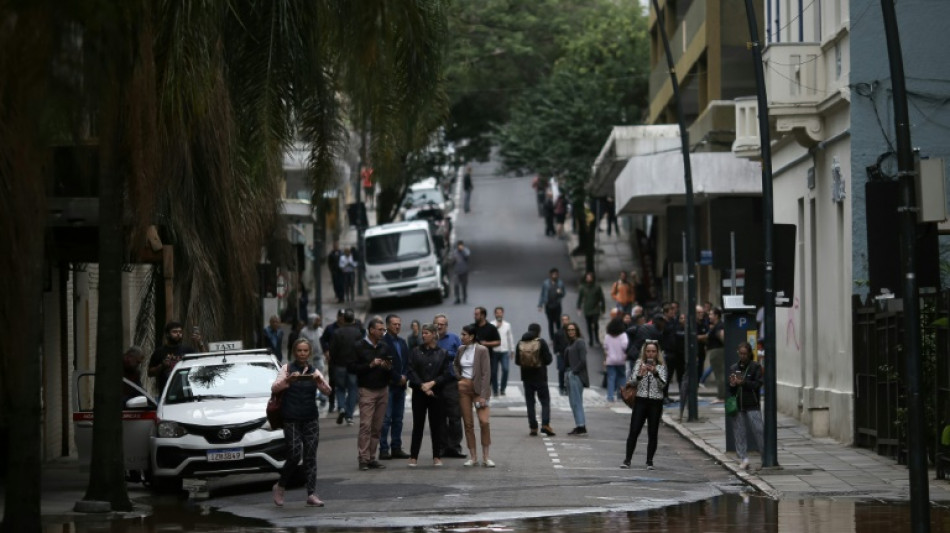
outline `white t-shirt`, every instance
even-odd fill
[[[474,374],[473,370],[475,358],[475,344],[471,344],[464,348],[464,350],[460,355],[460,364],[462,371],[462,377],[468,379],[472,379]]]
[[[501,344],[493,350],[495,352],[511,352],[514,348],[515,344],[513,339],[511,327],[510,323],[506,320],[502,320],[501,325],[496,320],[494,323],[501,339]]]

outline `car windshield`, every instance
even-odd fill
[[[255,362],[251,363],[219,363],[193,366],[177,369],[173,374],[164,399],[166,404],[182,403],[222,399],[261,397],[269,397],[271,384],[276,377],[278,369],[272,364],[265,362]]]
[[[367,264],[385,264],[427,257],[430,253],[429,239],[425,230],[420,229],[369,237],[365,241]]]
[[[426,189],[412,190],[408,191],[404,204],[407,207],[420,207],[430,203],[440,205],[444,203],[444,198],[442,193],[439,189],[433,188],[431,189]]]

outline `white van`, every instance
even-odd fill
[[[364,233],[365,260],[364,265],[370,305],[376,300],[384,298],[399,297],[421,294],[431,294],[440,304],[443,296],[443,280],[441,260],[441,246],[437,247],[432,235],[431,222],[424,220],[419,220],[381,225],[369,228]]]

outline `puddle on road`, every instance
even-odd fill
[[[493,522],[479,522],[411,528],[380,528],[376,530],[412,533],[539,532],[603,533],[678,532],[813,532],[856,533],[883,531],[890,533],[912,532],[910,508],[905,504],[824,500],[793,500],[777,501],[755,496],[735,494],[721,496],[701,502],[648,511],[600,513]],[[210,505],[156,504],[154,515],[142,519],[106,522],[79,522],[45,527],[44,533],[173,533],[177,532],[294,533],[349,531],[370,531],[368,528],[334,528],[320,527],[319,511],[315,512],[314,527],[278,528],[262,522],[217,512]],[[950,533],[950,507],[933,505],[931,509],[931,533]]]

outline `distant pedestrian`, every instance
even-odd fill
[[[717,402],[722,402],[726,396],[726,388],[727,380],[725,375],[724,352],[724,342],[725,338],[724,329],[721,316],[721,310],[717,308],[713,308],[708,312],[709,322],[708,331],[704,338],[709,366],[704,372],[700,380],[700,384],[703,384],[710,374],[715,373],[717,385]]]
[[[322,372],[326,372],[325,360],[321,340],[324,330],[322,326],[322,319],[320,315],[316,313],[311,313],[308,317],[309,323],[300,331],[300,335],[311,341],[313,353],[313,364]]]
[[[537,175],[533,178],[531,186],[535,190],[537,207],[539,216],[544,216],[544,206],[543,206],[548,188],[547,180],[543,179],[541,175]]]
[[[607,325],[603,344],[605,353],[604,364],[607,374],[607,401],[613,403],[616,399],[617,390],[626,382],[626,354],[629,341],[624,329],[622,319],[618,317],[611,320]]]
[[[607,220],[607,235],[611,236],[611,228],[613,227],[618,237],[620,234],[617,216],[615,210],[616,208],[614,196],[607,196],[604,200],[604,207],[603,207]]]
[[[541,326],[536,323],[531,323],[515,348],[515,364],[521,368],[521,376],[527,408],[527,415],[529,423],[529,436],[537,436],[539,427],[535,407],[535,396],[541,406],[541,424],[540,431],[548,436],[556,436],[550,424],[550,397],[547,378],[547,368],[553,361],[551,352],[546,342],[540,338]]]
[[[551,268],[549,272],[549,277],[542,282],[542,286],[538,304],[539,311],[544,311],[548,322],[549,336],[552,340],[556,332],[560,329],[561,325],[559,321],[562,310],[561,302],[565,295],[565,287],[563,281],[559,279],[559,272],[557,268]]]
[[[637,387],[637,400],[631,415],[629,430],[626,445],[625,458],[620,468],[629,469],[639,435],[642,430],[644,423],[648,423],[648,441],[646,466],[648,470],[654,470],[653,460],[657,447],[659,424],[663,409],[663,390],[667,377],[666,369],[659,343],[652,339],[646,341],[643,345],[640,356],[634,366],[634,374],[630,381]]]
[[[351,302],[355,299],[355,282],[358,263],[354,255],[354,251],[353,247],[348,247],[340,259],[339,263],[344,279],[344,292],[346,301]]]
[[[486,467],[496,467],[489,454],[491,444],[490,415],[489,401],[491,396],[490,379],[491,375],[489,350],[478,342],[478,330],[475,324],[463,326],[460,337],[462,343],[454,362],[454,372],[458,377],[459,403],[469,455],[463,466],[471,467],[479,465],[475,436],[474,420],[477,416],[479,427],[479,435],[482,448],[482,464]]]
[[[541,204],[542,214],[544,218],[545,226],[545,236],[556,236],[557,232],[555,228],[555,206],[553,198],[553,193],[549,190],[547,190],[544,196],[544,198]]]
[[[284,331],[282,329],[279,317],[276,315],[272,315],[269,320],[269,324],[264,327],[261,339],[261,347],[266,349],[277,358],[278,362],[283,360],[283,352],[282,348]]]
[[[463,176],[464,209],[465,214],[470,212],[470,202],[473,189],[473,185],[471,169],[471,165],[470,164],[466,166]]]
[[[556,225],[556,233],[559,238],[565,238],[564,225],[568,209],[568,204],[565,196],[562,192],[557,198],[554,203],[554,214]]]
[[[611,287],[611,298],[615,301],[616,307],[620,313],[631,313],[633,304],[635,300],[635,290],[633,285],[628,279],[627,271],[620,271],[618,280],[615,281]]]
[[[470,250],[465,246],[464,241],[459,240],[457,244],[456,248],[452,255],[453,274],[455,298],[454,304],[462,304],[467,303],[467,287],[468,283]]]
[[[583,402],[583,389],[589,387],[589,380],[587,366],[587,347],[582,338],[579,326],[572,321],[565,328],[569,344],[567,348],[567,366],[570,371],[567,376],[569,395],[569,401],[576,427],[567,435],[576,436],[582,436],[587,434],[586,423]]]
[[[764,450],[763,437],[763,422],[760,409],[759,392],[763,384],[763,374],[761,365],[752,359],[753,349],[749,343],[741,342],[738,346],[738,362],[731,366],[729,378],[729,395],[737,398],[738,413],[729,418],[732,423],[736,452],[739,459],[741,469],[747,469],[749,465],[747,439],[748,431],[751,431],[759,451]]]
[[[421,325],[419,321],[415,319],[413,319],[410,324],[411,331],[407,339],[407,343],[411,354],[411,351],[423,344],[423,341],[421,333]]]
[[[599,284],[597,283],[593,272],[587,272],[578,290],[577,308],[579,313],[584,317],[587,324],[589,346],[593,346],[599,344],[599,321],[606,308],[603,291]]]
[[[343,303],[345,296],[345,281],[343,272],[340,266],[340,262],[343,254],[339,247],[339,241],[334,240],[332,244],[332,248],[327,258],[327,264],[331,277],[335,297],[338,303]]]
[[[348,425],[353,425],[353,415],[356,407],[358,394],[358,383],[356,374],[350,370],[351,364],[355,361],[357,344],[362,337],[360,329],[355,322],[355,312],[351,309],[345,309],[342,326],[335,329],[328,354],[330,369],[334,376],[334,388],[336,392],[336,406],[338,411],[337,424],[342,424],[345,420]]]

